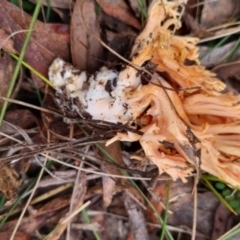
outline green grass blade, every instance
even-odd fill
[[[221,194],[216,191],[216,190],[208,180],[204,178],[201,179],[203,179],[205,183],[208,187],[216,196],[224,206],[226,206],[227,209],[236,215],[237,215],[233,208],[231,207],[227,201],[223,198]]]
[[[6,97],[10,98],[13,92],[15,84],[17,80],[19,72],[21,67],[22,61],[24,57],[27,47],[29,43],[32,32],[33,29],[39,13],[42,5],[42,0],[38,0],[36,7],[34,11],[33,16],[30,23],[29,27],[29,31],[27,32],[26,37],[23,44],[19,57],[19,59],[14,70],[10,83],[7,93]],[[8,103],[7,101],[4,101],[1,111],[0,116],[0,127],[1,125],[7,109]]]
[[[209,51],[206,52],[208,53],[206,53],[202,56],[200,58],[201,61],[205,58],[215,49],[219,47],[225,43],[231,36],[232,35],[229,35],[225,37],[215,45],[214,45],[213,49],[212,47]]]
[[[233,240],[240,239],[235,237],[235,236],[239,234],[240,234],[240,224],[237,224],[236,226],[227,233],[223,235],[223,236],[218,239],[219,240]]]
[[[52,87],[53,87],[53,84],[45,77],[40,73],[37,71],[27,63],[22,60],[22,65],[28,69],[32,72],[38,77],[42,80],[47,84]],[[19,61],[19,57],[14,54],[10,53],[9,53],[11,56],[12,57],[16,60]]]
[[[86,209],[83,209],[81,213],[84,219],[87,223],[91,223],[91,221],[87,213]],[[97,232],[95,231],[93,231],[93,234],[96,240],[101,240],[101,238]]]
[[[141,23],[143,24],[147,17],[147,13],[146,0],[138,0],[138,4],[141,10]]]
[[[168,179],[167,184],[167,194],[166,203],[166,207],[164,216],[163,220],[162,231],[160,236],[160,240],[163,240],[167,230],[166,224],[167,226],[167,221],[168,213],[169,205],[170,189],[170,182]]]

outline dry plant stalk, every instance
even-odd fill
[[[60,59],[56,59],[50,67],[48,75],[56,90],[56,101],[61,108],[70,111],[72,115],[93,119],[125,124],[138,128],[144,134],[140,135],[130,132],[120,132],[106,143],[109,144],[117,140],[124,141],[139,141],[144,151],[145,156],[133,156],[142,161],[149,160],[158,166],[160,174],[167,172],[174,180],[180,178],[185,182],[187,176],[200,166],[202,170],[212,174],[234,186],[240,187],[240,164],[238,159],[240,155],[240,127],[239,123],[240,115],[239,96],[234,96],[232,92],[222,93],[226,86],[210,72],[200,65],[198,58],[198,49],[196,45],[199,39],[173,35],[173,30],[180,27],[179,14],[179,4],[185,4],[186,0],[173,1],[163,0],[153,0],[148,12],[148,20],[144,29],[138,37],[132,50],[131,62],[135,65],[142,66],[147,63],[155,65],[155,71],[150,75],[150,81],[147,85],[143,85],[141,75],[137,69],[128,65],[120,73],[104,67],[88,79],[86,73],[78,70]],[[191,66],[185,62],[192,62]],[[185,88],[185,91],[178,91]],[[164,79],[165,74],[168,78]]]

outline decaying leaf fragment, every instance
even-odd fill
[[[13,200],[17,193],[17,191],[22,182],[22,180],[21,178],[15,169],[11,167],[8,164],[2,163],[0,165],[0,191],[5,195],[7,199],[12,200]]]
[[[144,29],[138,37],[132,50],[131,61],[133,65],[128,65],[120,72],[104,67],[90,77],[84,72],[74,68],[60,59],[55,60],[49,69],[49,77],[56,90],[56,102],[66,112],[70,111],[72,115],[93,119],[125,124],[141,131],[141,135],[131,132],[119,132],[115,137],[108,141],[108,145],[116,140],[125,141],[139,141],[146,155],[133,157],[143,161],[148,159],[158,166],[160,174],[167,172],[174,180],[180,178],[185,182],[187,176],[199,168],[216,176],[235,186],[240,187],[239,173],[240,167],[239,159],[240,155],[239,147],[240,143],[240,125],[239,96],[234,96],[231,92],[223,93],[226,86],[210,72],[200,65],[198,58],[198,49],[196,45],[199,39],[187,37],[175,36],[173,31],[180,27],[180,20],[179,5],[185,3],[186,0],[173,1],[163,0],[153,0],[148,12],[148,20]],[[149,74],[149,84],[142,84],[142,77],[139,70],[132,66],[143,66],[149,61],[157,67],[153,74]]]

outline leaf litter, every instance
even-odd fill
[[[239,187],[238,175],[238,99],[238,95],[231,93],[229,85],[222,82],[199,64],[197,44],[198,38],[180,36],[175,33],[180,26],[182,12],[180,2],[162,1],[153,1],[149,8],[148,19],[145,26],[136,39],[132,49],[121,49],[118,53],[123,56],[128,52],[129,65],[119,59],[109,62],[106,56],[106,51],[98,40],[105,33],[109,34],[99,22],[100,16],[94,12],[94,2],[78,0],[74,6],[70,26],[38,23],[24,60],[46,77],[48,69],[54,58],[60,57],[66,60],[70,59],[68,45],[70,40],[73,67],[58,58],[49,68],[49,77],[56,91],[43,89],[44,84],[31,75],[33,84],[39,87],[44,95],[44,107],[52,109],[53,115],[32,113],[32,118],[36,118],[36,124],[22,125],[14,117],[7,119],[23,129],[18,137],[19,141],[14,143],[17,139],[9,136],[11,147],[5,155],[1,155],[3,165],[2,181],[7,176],[4,169],[14,169],[8,164],[13,160],[18,161],[10,164],[17,166],[23,177],[22,188],[16,186],[11,195],[6,194],[11,188],[1,191],[13,201],[18,190],[20,195],[43,166],[43,158],[49,158],[43,177],[33,196],[37,198],[44,192],[50,192],[56,188],[48,174],[57,182],[68,180],[56,175],[57,171],[66,168],[78,168],[74,189],[66,188],[52,197],[58,202],[64,201],[62,196],[73,196],[65,201],[70,203],[50,215],[50,209],[43,214],[39,223],[36,213],[52,199],[47,198],[39,205],[29,205],[24,219],[29,223],[29,228],[24,229],[24,220],[19,226],[15,236],[22,235],[21,240],[31,236],[40,239],[45,236],[50,239],[68,239],[97,238],[108,239],[108,229],[116,229],[115,225],[122,227],[116,230],[116,239],[132,238],[137,239],[154,239],[160,236],[158,230],[161,225],[149,228],[149,222],[159,224],[154,213],[146,203],[150,201],[154,203],[156,212],[161,215],[165,208],[167,189],[158,187],[165,185],[159,181],[153,189],[148,185],[149,194],[142,188],[149,198],[144,200],[142,196],[126,178],[118,179],[116,175],[126,174],[125,164],[129,165],[128,173],[142,179],[153,180],[152,171],[158,169],[161,178],[169,176],[174,180],[180,179],[186,183],[175,186],[179,181],[171,183],[170,207],[168,214],[167,226],[163,226],[165,233],[181,231],[172,227],[185,225],[183,239],[191,233],[193,215],[197,205],[192,205],[194,196],[190,193],[195,185],[189,178],[195,173],[205,171],[235,187]],[[6,11],[0,12],[0,19],[6,17],[1,26],[5,33],[9,34],[8,45],[3,45],[3,49],[11,52],[20,50],[25,33],[17,33],[18,29],[26,30],[31,18],[16,7],[4,0],[1,5]],[[214,229],[214,240],[217,234],[211,223],[219,201],[205,189],[203,193],[199,182],[197,215],[194,216],[197,226],[192,235],[199,239],[208,238]],[[113,1],[107,1],[110,5],[109,10],[105,1],[98,1],[104,12],[134,27],[132,31],[132,36],[136,35],[136,30],[140,27],[126,21],[121,8]],[[91,217],[91,222],[98,222],[102,227],[100,232],[98,227],[93,234],[88,231],[91,224],[84,215],[77,214],[90,198],[85,215],[91,209],[99,213]],[[107,224],[106,218],[111,209],[119,216]],[[73,228],[74,225],[88,222],[90,226],[85,228]],[[122,146],[128,154],[123,158],[119,140],[124,142]],[[72,120],[84,122],[84,128],[79,128]],[[210,215],[206,204],[205,198],[212,202]],[[12,105],[8,111],[18,111],[18,105]],[[60,124],[61,118],[67,120],[70,126]],[[84,4],[90,4],[89,12],[83,11]],[[2,209],[2,214],[6,214],[9,208],[6,204]],[[20,147],[25,148],[25,152],[11,151]],[[41,190],[41,181],[50,183]],[[100,181],[99,173],[108,173]],[[20,90],[19,96],[24,99],[24,90]],[[53,97],[58,108],[48,99]],[[110,208],[118,200],[115,210]],[[3,227],[1,234],[9,234]],[[109,164],[109,158],[117,161]],[[112,15],[112,6],[117,9]],[[52,221],[51,225],[46,228],[48,221]],[[17,219],[18,213],[10,217]],[[45,35],[51,29],[53,34]],[[180,193],[175,194],[174,189],[178,189]],[[41,60],[36,61],[36,56],[40,56]],[[132,19],[136,19],[134,15],[128,15]],[[70,28],[70,38],[66,31]],[[88,190],[78,189],[78,185]],[[203,221],[209,226],[204,228]],[[184,186],[189,186],[185,193]],[[20,205],[24,204],[25,200],[21,200]],[[12,34],[16,31],[16,39]],[[59,32],[59,27],[65,30]],[[37,128],[32,132],[32,126]],[[133,142],[139,142],[135,147]],[[13,230],[16,221],[12,225]]]

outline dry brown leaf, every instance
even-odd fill
[[[206,31],[193,17],[189,14],[187,13],[183,15],[185,22],[187,25],[191,30],[191,34],[196,37],[201,38],[199,39],[209,37],[214,35],[213,33]]]
[[[139,22],[126,7],[124,7],[118,3],[120,2],[119,1],[107,0],[97,0],[97,2],[100,6],[102,10],[110,16],[111,16],[137,29],[141,29],[141,25]]]
[[[211,240],[219,239],[222,235],[231,229],[236,223],[237,222],[239,222],[238,217],[232,213],[221,203],[220,203],[216,210],[214,218],[214,225],[212,231]],[[238,237],[235,239],[238,239],[239,236],[235,236]]]
[[[163,210],[164,210],[163,206],[159,200],[165,203],[166,201],[166,197],[167,191],[166,186],[167,188],[166,182],[162,181],[158,181],[155,188],[153,190],[154,195],[152,195],[149,199],[156,210],[156,212],[160,215],[161,215]],[[145,216],[148,222],[157,223],[158,223],[158,221],[155,214],[152,210],[153,209],[147,208],[146,213],[145,211]],[[158,199],[153,198],[155,197],[156,195]]]
[[[235,61],[237,62],[232,62],[224,64],[221,64],[216,67],[213,69],[211,70],[214,71],[216,73],[219,78],[225,82],[229,89],[235,93],[240,93],[240,61]]]
[[[104,12],[102,11],[101,11],[98,16],[99,23],[104,31],[104,34],[106,34],[106,37],[108,41],[105,42],[108,44],[112,42],[108,40],[109,38],[108,34],[114,34],[118,33],[119,36],[132,37],[133,39],[134,40],[136,36],[136,30],[130,26],[122,22],[115,18],[110,16]],[[117,43],[122,44],[121,40]],[[127,49],[128,48],[125,48],[125,52]],[[118,60],[119,63],[119,57],[117,60]],[[103,40],[105,37],[104,35]],[[133,44],[133,41],[132,42]]]
[[[4,119],[8,122],[23,129],[28,129],[36,125],[37,123],[37,119],[35,115],[33,113],[26,109],[15,109],[13,110],[9,110],[6,114]]]
[[[27,234],[19,231],[18,230],[15,234],[14,240],[31,240],[31,237]],[[12,231],[6,231],[4,232],[0,232],[0,239],[6,240],[11,238],[10,237],[12,236]]]
[[[22,180],[20,176],[17,171],[8,164],[2,163],[0,165],[0,191],[5,195],[7,199],[12,200],[14,199],[16,195],[20,185],[22,184]]]
[[[96,38],[96,37],[100,38],[101,32],[97,20],[95,10],[95,5],[93,0],[77,0],[74,6],[73,12],[71,20],[70,32],[71,40],[71,51],[72,61],[75,66],[82,70],[86,70],[90,73],[98,69],[101,63],[98,59],[102,59],[102,46],[100,42]]]
[[[168,215],[168,224],[174,226],[186,226],[190,228],[192,227],[193,217],[193,207],[194,209],[193,202],[194,202],[192,193],[193,183],[192,181],[188,181],[188,183],[184,184],[180,181],[175,181],[177,182],[172,182],[171,186],[169,199],[171,200],[170,204],[169,209],[172,213]],[[217,207],[219,203],[219,201],[213,193],[209,192],[205,192],[203,193],[198,193],[197,198],[197,216],[196,214],[197,222],[197,231],[203,234],[207,237],[210,237],[213,227],[213,222],[212,220],[214,216]]]
[[[116,184],[119,184],[123,186],[128,185],[126,180],[124,179],[118,179],[114,180],[110,177],[103,176],[103,203],[105,208],[107,208],[110,204],[112,200],[112,198],[115,193],[115,188]],[[123,164],[122,156],[121,151],[120,142],[116,142],[106,147],[105,144],[101,143],[101,147],[114,159],[119,166],[122,166]],[[103,172],[107,172],[111,174],[121,175],[122,174],[121,170],[111,165],[107,164],[107,162],[103,161],[101,168],[105,171]],[[99,155],[104,158],[105,158],[106,161],[110,161],[103,153],[99,151]]]
[[[143,212],[141,208],[129,195],[125,194],[124,197],[124,204],[126,209],[128,213],[128,217],[129,219],[131,232],[133,236],[133,240],[134,239],[148,240],[149,238],[146,227],[146,223]]]
[[[103,205],[105,209],[110,205],[113,197],[115,193],[116,181],[110,177],[104,176],[102,177],[103,193]],[[108,165],[104,163],[102,163],[101,169],[105,172],[107,172],[111,174],[119,174],[119,170],[118,172],[117,169]]]
[[[240,9],[240,2],[237,0],[221,0],[213,1],[205,0],[201,18],[201,25],[206,28],[215,27],[224,23],[230,22],[231,20],[239,15]]]
[[[70,59],[69,53],[68,26],[64,25],[55,24],[55,25],[50,24],[50,25],[42,23],[40,21],[36,21],[30,42],[27,48],[24,60],[32,66],[36,70],[45,76],[47,75],[49,65],[57,55],[67,60]],[[16,32],[20,30],[24,30],[28,29],[30,24],[31,18],[28,14],[24,13],[21,9],[10,3],[4,0],[0,2],[0,27],[9,35],[16,33],[13,38],[14,44],[14,48],[19,52],[21,48],[27,32]],[[41,87],[44,85],[42,81],[36,78],[35,86]]]
[[[42,3],[45,6],[51,6],[53,8],[59,8],[68,9],[72,9],[73,5],[74,5],[74,1],[72,0],[51,0],[51,2],[48,1],[50,0],[43,0]],[[28,0],[33,3],[37,3],[37,0]]]
[[[144,206],[144,199],[134,186],[126,179],[121,178],[117,178],[114,180],[110,177],[103,177],[103,192],[102,190],[103,198],[103,203],[105,208],[107,208],[111,203],[113,196],[117,194],[117,193],[121,193],[123,192],[126,194],[142,207]],[[106,172],[117,175],[123,175],[123,171],[121,171],[121,168],[116,167],[118,166],[125,166],[125,165],[122,158],[122,153],[121,149],[120,142],[116,141],[108,146],[105,146],[105,143],[101,143],[101,147],[115,160],[117,165],[115,166],[112,165],[107,163],[107,161],[110,161],[103,153],[99,151],[100,156],[106,160],[102,162],[102,169]]]

